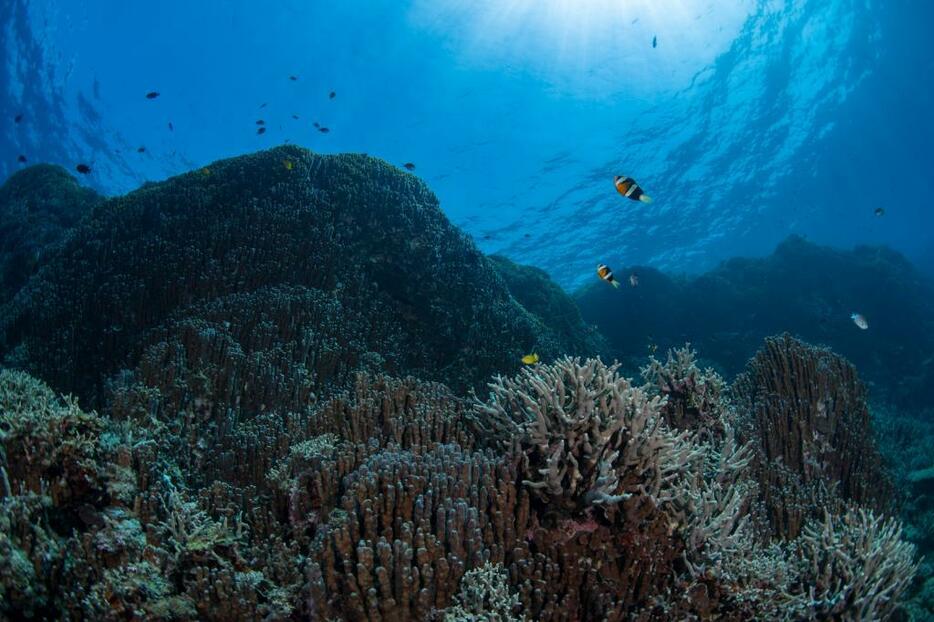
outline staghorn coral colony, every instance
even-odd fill
[[[6,619],[129,620],[877,620],[893,616],[916,571],[915,549],[902,538],[891,480],[875,446],[864,391],[851,365],[837,355],[786,336],[770,339],[733,385],[698,364],[691,349],[672,350],[664,361],[651,357],[636,380],[599,358],[603,346],[558,287],[524,294],[523,277],[548,278],[484,256],[444,218],[432,194],[414,178],[366,156],[319,156],[294,147],[229,160],[95,205],[50,250],[0,310],[4,369],[0,374],[0,610]],[[519,370],[520,357],[533,350],[549,362]]]

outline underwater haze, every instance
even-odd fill
[[[164,0],[155,2],[0,0],[0,621],[417,622],[934,621],[934,50],[934,2],[923,0]]]
[[[920,0],[733,1],[679,0],[481,0],[302,2],[63,2],[5,0],[2,11],[0,178],[18,170],[17,156],[73,167],[86,161],[94,170],[83,182],[106,194],[120,193],[229,156],[290,142],[321,153],[364,152],[399,165],[410,161],[439,198],[446,214],[475,238],[482,249],[541,267],[567,288],[590,280],[596,263],[649,265],[693,274],[733,255],[764,255],[791,233],[824,244],[885,243],[934,273],[934,217],[930,208],[934,49],[930,34],[934,5]],[[614,175],[631,175],[656,201],[650,206],[621,202],[611,186]],[[267,133],[256,136],[256,119],[266,120]],[[311,124],[316,121],[331,130],[323,135]]]

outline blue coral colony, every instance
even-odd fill
[[[815,341],[847,344],[872,379],[891,372],[877,358],[902,347],[881,341],[864,355],[869,320],[837,299],[818,291],[810,304],[795,306],[781,267],[788,258],[807,257],[834,279],[841,254],[792,237],[759,263],[729,262],[701,277],[677,277],[643,267],[628,269],[627,289],[602,261],[590,286],[570,296],[539,270],[483,253],[445,215],[415,177],[415,162],[396,167],[364,154],[323,155],[288,145],[218,161],[122,196],[106,197],[80,185],[67,169],[49,165],[24,166],[0,187],[0,449],[0,610],[4,619],[123,620],[884,620],[906,615],[903,603],[921,566],[897,515],[905,480],[922,489],[934,478],[918,461],[891,471],[874,434],[866,388],[852,363],[830,349],[783,332],[783,318],[805,318],[795,330]],[[849,265],[869,266],[895,292],[904,262],[853,252]],[[635,178],[617,174],[612,199],[634,210],[654,203]],[[695,313],[705,305],[742,309],[750,331],[738,336],[727,319]],[[319,110],[308,132],[330,134],[336,91],[326,90]],[[245,125],[264,141],[277,131],[265,114]],[[101,174],[94,158],[68,165],[84,179]],[[750,274],[769,297],[737,293]],[[157,108],[173,98],[169,88],[144,94]],[[307,75],[285,74],[286,82],[301,87]],[[934,348],[934,330],[917,338]]]

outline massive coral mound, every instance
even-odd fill
[[[82,187],[62,167],[50,165],[35,165],[16,172],[0,188],[0,304],[6,304],[45,261],[47,256],[78,221],[103,199],[93,191]]]
[[[132,368],[158,328],[187,314],[196,319],[207,302],[237,294],[248,295],[264,287],[299,286],[334,298],[348,314],[356,314],[360,323],[348,327],[368,349],[393,360],[389,372],[411,371],[461,388],[477,384],[494,371],[514,368],[520,355],[538,349],[545,356],[578,349],[576,344],[525,311],[509,293],[491,265],[467,237],[448,222],[430,191],[417,178],[373,158],[360,155],[320,156],[295,147],[286,147],[227,160],[105,202],[74,230],[65,245],[4,315],[6,360],[40,375],[58,389],[75,393],[94,404],[101,404],[104,380],[122,368]],[[388,352],[379,341],[389,331],[399,342]]]
[[[892,511],[894,498],[892,485],[875,445],[865,391],[850,363],[828,350],[807,345],[787,335],[767,339],[764,347],[750,362],[746,371],[739,376],[731,389],[744,436],[753,440],[757,455],[755,470],[762,492],[763,502],[775,534],[793,538],[799,534],[805,519],[817,517],[826,508],[846,502],[855,502],[874,509]]]
[[[934,377],[934,287],[899,254],[883,247],[862,246],[846,251],[819,246],[794,236],[778,246],[772,255],[762,258],[729,260],[710,272],[691,278],[668,275],[649,268],[618,269],[620,273],[636,272],[640,278],[638,287],[616,291],[597,281],[574,296],[586,321],[597,324],[609,342],[611,353],[625,363],[641,360],[647,345],[655,344],[664,350],[689,341],[728,375],[739,373],[765,337],[787,331],[810,342],[827,345],[853,362],[873,385],[875,398],[887,398],[905,406],[926,406],[926,388]],[[849,318],[855,311],[865,316],[871,325],[868,331],[859,331]]]
[[[510,292],[524,308],[557,332],[568,348],[562,351],[567,354],[602,353],[607,349],[605,341],[595,327],[584,322],[574,300],[542,270],[536,267],[517,264],[502,255],[491,255],[489,259],[508,287]]]

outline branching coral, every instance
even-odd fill
[[[844,514],[836,517],[826,512],[823,523],[812,523],[806,526],[799,541],[799,554],[805,567],[802,578],[809,599],[808,606],[817,619],[879,620],[888,618],[894,610],[902,593],[910,583],[917,569],[914,559],[915,547],[901,540],[901,526],[897,521],[875,515],[871,510],[848,508]]]
[[[507,571],[502,565],[487,563],[464,574],[458,594],[454,598],[455,604],[442,612],[441,622],[519,622],[523,619],[513,614],[520,606],[518,596],[510,590]]]
[[[636,493],[650,496],[659,502],[671,501],[676,481],[701,454],[687,442],[688,432],[674,433],[663,423],[660,411],[663,403],[660,397],[651,397],[617,374],[617,366],[607,366],[598,359],[563,358],[553,364],[524,369],[515,379],[498,377],[491,383],[489,400],[475,402],[472,420],[478,429],[500,444],[516,442],[526,461],[524,483],[543,501],[571,513],[579,513],[593,505],[614,505]]]
[[[711,368],[701,370],[696,363],[696,354],[687,344],[684,348],[669,350],[664,363],[650,356],[649,364],[642,368],[641,375],[646,383],[644,390],[651,394],[659,394],[667,398],[662,411],[665,420],[670,426],[680,429],[690,429],[706,437],[717,436],[722,432],[724,403],[722,397],[725,387],[725,381]]]
[[[844,359],[827,350],[813,347],[786,335],[766,340],[765,347],[752,359],[746,372],[738,378],[730,390],[742,439],[753,443],[757,453],[754,469],[765,508],[775,534],[794,538],[808,518],[820,518],[820,509],[835,504],[856,502],[884,512],[892,508],[892,486],[875,445],[863,386],[859,381],[854,368]]]

